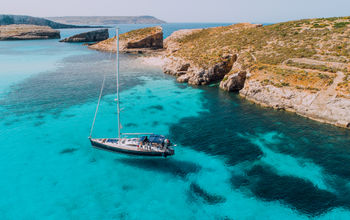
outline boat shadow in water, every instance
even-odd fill
[[[192,173],[198,173],[201,168],[200,166],[194,163],[186,161],[182,161],[174,159],[167,159],[145,158],[121,158],[119,159],[115,159],[115,162],[120,162],[130,166],[133,166],[142,169],[146,170],[151,171],[166,173],[170,174],[184,178],[189,174]]]

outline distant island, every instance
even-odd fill
[[[73,25],[105,25],[126,24],[158,24],[167,23],[164,21],[156,18],[152,16],[65,16],[61,17],[47,17],[46,19],[56,22]]]
[[[0,28],[0,40],[28,40],[49,39],[59,39],[60,37],[60,32],[59,30],[55,30],[47,26],[30,25],[24,24],[15,24],[11,25],[1,25]]]
[[[75,28],[88,28],[92,26],[81,26],[77,25],[63,24],[53,21],[42,18],[35,17],[23,15],[0,15],[0,25],[4,25],[21,24],[33,25],[42,26],[46,26],[50,27],[54,29]]]

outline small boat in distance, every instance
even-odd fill
[[[117,90],[117,107],[118,129],[118,138],[92,138],[92,134],[98,110],[104,86],[105,81],[105,77],[104,77],[94,117],[90,133],[89,139],[92,145],[93,146],[100,149],[116,152],[127,154],[145,156],[161,156],[165,157],[169,156],[174,155],[173,145],[170,140],[166,138],[162,135],[158,135],[151,133],[121,133],[120,112],[119,85],[119,30],[117,27],[116,32],[116,44],[117,50],[116,54]]]

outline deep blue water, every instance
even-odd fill
[[[90,50],[80,44],[60,43],[56,40],[38,40],[34,41],[0,41],[0,141],[1,145],[0,164],[0,219],[256,219],[350,219],[350,131],[308,120],[290,113],[260,107],[241,98],[236,94],[223,92],[216,87],[194,87],[177,83],[173,77],[163,74],[159,67],[144,64],[141,59],[131,55],[121,55],[122,124],[125,132],[156,132],[168,135],[177,144],[176,155],[170,158],[152,159],[121,155],[102,151],[92,148],[87,138],[89,133],[103,76],[106,73],[107,81],[94,132],[94,136],[116,136],[115,69],[114,55]],[[164,37],[178,29],[217,26],[226,24],[164,24]],[[88,29],[61,29],[62,38]],[[122,33],[145,25],[120,25]]]

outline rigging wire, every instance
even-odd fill
[[[102,84],[100,91],[99,97],[95,113],[91,128],[89,138],[91,138],[93,130],[95,123],[95,122],[97,115],[100,103],[100,102],[102,95],[105,83],[106,76],[105,72],[104,74]],[[111,58],[111,54],[110,52],[110,56]]]
[[[94,117],[92,125],[90,132],[90,136],[88,137],[92,138],[91,137],[95,123],[96,118],[98,111],[100,103],[100,102],[102,95],[105,82],[105,77],[106,79],[105,73],[103,79],[103,80],[100,92],[98,101]]]
[[[102,96],[105,83],[106,75],[106,73],[104,73],[103,80],[100,92],[98,101],[97,106],[95,112],[94,118],[92,124],[89,137],[90,139],[92,136],[92,134],[94,127],[97,115],[100,103]],[[112,51],[110,51],[109,56],[109,60],[111,60],[112,55]]]

